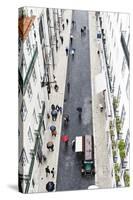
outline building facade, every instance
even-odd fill
[[[129,119],[129,88],[130,70],[129,55],[130,33],[129,14],[123,13],[100,12],[95,14],[98,18],[102,42],[103,46],[103,53],[105,61],[106,70],[106,80],[108,87],[108,91],[109,92],[105,91],[105,102],[107,121],[107,131],[110,136],[110,150],[112,151],[113,161],[112,166],[113,164],[113,168],[116,184],[116,186],[129,186],[129,178],[130,180],[129,171],[129,152],[130,144],[129,140],[130,136]]]
[[[18,43],[19,41],[18,50],[18,73],[19,87],[18,91],[19,99],[19,128],[18,132],[19,136],[19,180],[19,190],[24,193],[34,192],[38,192],[38,181],[36,177],[39,172],[40,165],[45,157],[45,148],[44,150],[43,145],[45,138],[45,134],[48,127],[48,114],[50,111],[50,101],[52,97],[52,92],[51,88],[55,85],[56,81],[55,78],[54,73],[58,60],[58,50],[61,44],[60,41],[60,36],[62,29],[63,10],[59,9],[37,8],[19,8],[19,20],[18,24],[19,34]]]

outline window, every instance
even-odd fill
[[[35,124],[39,123],[37,122],[37,118],[36,113],[34,108],[33,115],[34,124]]]
[[[28,162],[28,160],[25,149],[23,147],[20,157],[19,162],[22,166],[22,167],[26,165]]]
[[[33,68],[32,77],[33,77],[33,81],[36,82],[37,76],[36,78],[36,73],[35,68]]]
[[[31,100],[32,96],[32,91],[30,81],[27,87],[27,91],[29,99]]]
[[[126,86],[126,94],[128,99],[129,99],[129,95],[130,91],[129,86],[130,86],[129,81],[130,83],[129,79],[129,75],[128,78]]]
[[[38,93],[37,98],[39,107],[41,110],[41,104],[39,95]]]
[[[27,52],[28,50],[29,56],[32,52],[31,45],[29,37],[28,36],[26,42],[27,48]]]
[[[30,143],[34,142],[33,141],[33,138],[31,128],[29,126],[28,134],[28,138]]]
[[[124,105],[123,104],[121,115],[121,120],[122,126],[123,126],[125,119],[126,113]]]
[[[118,91],[117,99],[120,100],[121,96],[121,90],[120,85]]]
[[[27,110],[26,105],[24,99],[21,106],[21,110],[20,110],[22,121],[25,121],[27,114]]]

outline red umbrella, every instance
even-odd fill
[[[67,135],[63,135],[62,134],[61,139],[63,142],[68,142],[69,140],[69,136]]]

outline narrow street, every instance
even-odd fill
[[[64,110],[63,114],[69,114],[70,121],[68,127],[65,129],[62,122],[62,134],[69,134],[69,142],[67,148],[61,140],[60,145],[58,168],[56,191],[72,190],[87,189],[89,185],[94,185],[95,183],[94,177],[82,177],[80,171],[81,164],[81,160],[79,159],[74,151],[72,151],[72,146],[71,141],[76,138],[74,137],[88,134],[92,134],[92,116],[91,93],[91,84],[90,69],[89,46],[89,41],[88,18],[88,12],[82,11],[73,11],[73,15],[72,20],[76,21],[75,27],[72,27],[71,34],[74,36],[72,46],[70,44],[70,49],[72,48],[76,49],[74,58],[72,60],[72,55],[69,55],[68,64],[66,83],[65,95],[64,100]],[[82,107],[82,120],[83,121],[79,122],[77,110],[75,109],[78,107]],[[81,27],[86,26],[86,34],[81,36]],[[68,81],[70,84],[70,91],[68,94],[67,85]]]

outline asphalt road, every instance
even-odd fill
[[[78,157],[75,152],[72,151],[72,147],[71,142],[77,136],[88,134],[92,134],[92,116],[91,93],[91,79],[90,74],[89,41],[88,18],[88,11],[73,11],[73,15],[72,19],[76,21],[76,27],[72,28],[71,33],[74,37],[72,47],[70,44],[70,48],[76,48],[74,59],[72,59],[72,55],[69,55],[67,77],[66,88],[65,93],[64,110],[63,114],[69,114],[70,120],[69,124],[66,129],[62,123],[62,134],[69,134],[69,142],[67,148],[61,140],[60,144],[60,149],[58,167],[57,184],[56,189],[57,191],[74,190],[87,189],[89,185],[94,185],[95,183],[94,177],[82,177],[80,172],[81,162],[81,158]],[[78,114],[76,110],[78,106],[82,107],[82,121],[80,122],[78,118]],[[87,26],[86,34],[81,37],[81,27]],[[68,94],[67,87],[67,82],[70,82],[70,91]]]

